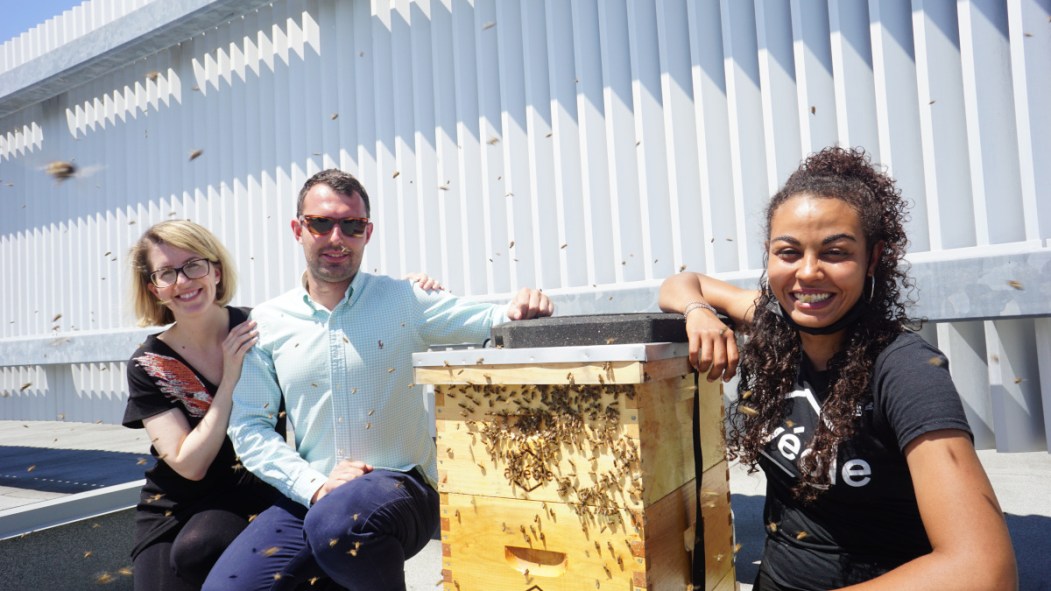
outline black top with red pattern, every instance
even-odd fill
[[[152,445],[150,451],[157,461],[145,474],[146,483],[142,489],[136,513],[136,531],[133,557],[154,542],[174,536],[190,516],[206,509],[223,508],[247,517],[263,510],[275,500],[276,491],[243,469],[235,454],[231,441],[227,437],[204,477],[199,482],[184,478],[168,465]],[[199,423],[209,408],[217,388],[175,351],[155,335],[151,335],[133,354],[127,365],[129,397],[123,421],[124,427],[143,428],[143,420],[177,408],[184,416],[192,429]],[[249,308],[228,307],[230,329],[247,320]]]

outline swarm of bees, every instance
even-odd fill
[[[621,435],[620,397],[635,398],[634,388],[605,383],[598,385],[577,385],[570,376],[566,385],[509,386],[473,384],[452,388],[446,394],[460,409],[473,439],[478,434],[493,466],[504,468],[502,474],[512,487],[527,493],[546,485],[553,485],[560,496],[565,497],[586,528],[590,522],[604,529],[623,525],[622,511],[626,502],[639,504],[642,492],[638,480],[640,456],[637,442]],[[599,469],[598,458],[603,455],[613,459],[609,469]],[[591,459],[588,464],[579,466],[565,454]],[[472,420],[480,411],[486,415],[487,421]],[[591,486],[582,484],[582,478],[590,478]],[[484,471],[487,467],[479,461],[478,466]]]

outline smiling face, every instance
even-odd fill
[[[216,304],[217,287],[221,279],[221,271],[218,265],[212,264],[208,273],[199,278],[191,279],[181,272],[177,274],[176,282],[162,288],[151,283],[147,286],[150,292],[169,308],[177,321],[182,318],[209,310],[211,306]],[[181,268],[190,260],[204,258],[201,254],[164,243],[151,245],[147,254],[148,267],[151,273],[166,268]]]
[[[817,328],[828,326],[840,319],[858,302],[864,291],[867,276],[873,272],[880,250],[878,246],[870,253],[857,212],[841,199],[820,197],[805,193],[792,196],[778,207],[771,217],[768,251],[767,274],[770,288],[781,305],[796,323],[804,327]]]
[[[338,224],[328,233],[315,236],[298,217],[292,220],[292,229],[296,239],[303,247],[308,268],[308,289],[323,283],[326,288],[343,292],[357,273],[361,263],[365,247],[371,236],[373,225],[369,224],[362,236],[346,236]],[[367,208],[358,193],[349,196],[341,194],[325,184],[317,184],[310,188],[303,201],[302,216],[319,216],[333,219],[358,218],[368,217]]]

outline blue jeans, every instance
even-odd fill
[[[415,471],[408,473],[386,470],[375,470],[338,487],[309,509],[286,498],[258,515],[224,552],[208,576],[202,591],[278,590],[330,588],[332,583],[350,591],[405,590],[404,562],[426,546],[440,524],[438,493]]]

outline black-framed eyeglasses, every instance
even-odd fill
[[[197,279],[205,276],[210,272],[212,261],[205,258],[196,258],[188,261],[181,267],[166,267],[150,273],[149,278],[151,282],[157,287],[161,288],[168,287],[175,284],[178,279],[178,274],[181,273],[188,279]]]
[[[369,218],[354,217],[338,219],[329,218],[324,216],[302,215],[300,218],[311,234],[315,236],[321,236],[326,235],[332,231],[336,224],[338,224],[343,235],[350,237],[359,237],[364,235],[370,223]]]

